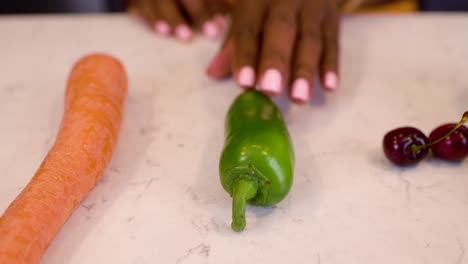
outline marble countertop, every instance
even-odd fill
[[[296,159],[295,180],[289,196],[274,208],[248,207],[247,212],[248,226],[243,233],[235,233],[230,229],[231,199],[221,186],[218,177],[218,161],[223,141],[223,120],[228,107],[240,90],[231,80],[216,82],[204,76],[204,67],[217,49],[219,42],[199,39],[188,45],[157,37],[135,20],[121,15],[0,17],[0,118],[1,122],[0,153],[0,212],[4,210],[34,174],[52,143],[61,118],[65,80],[73,62],[87,52],[104,51],[118,56],[126,66],[129,77],[129,92],[120,139],[113,161],[97,186],[68,220],[54,240],[43,258],[45,264],[111,263],[115,264],[192,263],[294,263],[341,264],[345,263],[414,264],[468,264],[468,163],[453,164],[430,159],[411,169],[400,169],[390,164],[383,155],[381,144],[384,133],[398,126],[413,125],[428,133],[441,123],[458,121],[463,111],[468,110],[468,15],[434,15],[366,16],[345,17],[342,30],[341,85],[339,92],[331,94],[316,90],[314,102],[304,107],[290,105],[284,97],[275,98],[285,115],[295,147]]]

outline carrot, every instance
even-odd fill
[[[0,264],[39,263],[43,254],[59,230],[74,210],[95,185],[110,162],[120,129],[124,101],[127,93],[127,79],[125,70],[120,62],[114,57],[103,54],[90,54],[77,61],[69,74],[66,88],[64,113],[61,122],[54,144],[31,180],[9,206],[0,219]]]

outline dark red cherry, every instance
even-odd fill
[[[435,156],[445,160],[454,161],[461,161],[468,156],[468,128],[464,126],[461,126],[451,134],[449,136],[445,137],[449,132],[458,124],[454,123],[448,123],[438,127],[432,131],[429,137],[431,143],[436,141],[441,138],[446,137],[440,141],[432,145],[432,150]]]
[[[427,137],[419,130],[413,127],[400,127],[389,132],[384,136],[383,145],[384,152],[387,158],[395,164],[401,166],[406,166],[415,164],[427,156],[429,148],[425,146],[429,141]]]

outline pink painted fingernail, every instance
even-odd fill
[[[191,30],[187,25],[181,24],[182,25],[178,25],[175,30],[175,34],[177,38],[183,41],[186,41],[191,39],[193,34]]]
[[[266,71],[265,71],[261,84],[261,90],[272,93],[273,94],[279,94],[281,90],[282,77],[279,71],[280,70],[274,69],[273,68]]]
[[[255,77],[255,73],[253,68],[249,66],[245,66],[241,68],[238,75],[238,84],[245,87],[248,86],[252,86],[254,85]]]
[[[310,90],[309,84],[307,80],[303,78],[300,78],[295,80],[292,86],[292,88],[291,97],[299,101],[305,102],[309,100],[309,96]]]
[[[338,85],[338,78],[336,74],[336,73],[330,71],[326,73],[324,79],[324,83],[325,87],[331,90],[336,90]]]
[[[209,38],[215,38],[218,36],[220,31],[218,27],[214,22],[208,21],[203,24],[203,28],[202,30],[204,35]]]
[[[169,35],[170,31],[170,27],[168,23],[164,21],[156,21],[154,27],[156,32],[163,35]]]

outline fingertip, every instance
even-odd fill
[[[269,68],[271,69],[267,69],[263,75],[260,85],[260,90],[269,95],[279,95],[281,91],[282,82],[282,78],[281,74],[279,70],[274,68]]]
[[[205,36],[211,39],[215,39],[216,38],[220,35],[220,31],[219,27],[216,23],[211,21],[208,21],[204,23],[202,27],[202,31]]]
[[[224,78],[228,75],[229,75],[231,70],[230,67],[229,58],[227,53],[223,50],[213,58],[206,68],[205,71],[207,75],[214,79],[220,79]]]
[[[168,23],[160,20],[161,21],[156,21],[154,25],[154,30],[158,33],[165,36],[169,35],[170,31],[170,27]]]
[[[217,74],[215,67],[214,69],[210,64],[207,68],[206,66],[205,72],[208,76],[215,79],[219,78]]]
[[[175,34],[176,38],[180,40],[185,42],[191,40],[193,36],[193,32],[192,31],[188,26],[184,24],[179,24],[181,25],[176,26],[175,30]]]
[[[329,71],[325,73],[323,77],[323,86],[327,89],[331,91],[333,91],[337,90],[339,82],[339,81],[338,77],[336,73],[332,71]]]
[[[213,58],[211,62],[208,65],[205,70],[205,73],[209,76],[215,79],[221,78],[220,77],[219,63],[218,61],[217,57]]]
[[[255,83],[255,70],[250,66],[244,66],[242,67],[241,67],[237,75],[236,82],[242,87],[252,87]]]
[[[311,91],[309,82],[306,79],[302,78],[297,78],[293,83],[291,87],[291,90],[290,97],[292,101],[298,104],[303,104],[307,103],[310,99],[310,97]]]
[[[209,77],[215,80],[222,80],[229,77],[230,75],[230,71],[225,71],[218,69],[211,69],[207,68],[205,71],[205,72],[207,75]]]
[[[227,24],[225,16],[218,14],[216,15],[215,15],[213,19],[214,23],[215,23],[222,29],[226,27],[226,22]]]
[[[310,101],[299,100],[295,98],[290,97],[290,99],[294,104],[299,105],[305,105]]]

